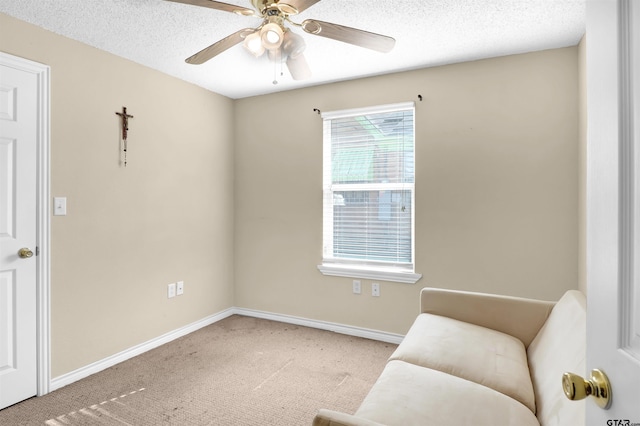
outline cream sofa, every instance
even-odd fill
[[[572,372],[585,376],[586,304],[584,295],[578,291],[568,291],[557,303],[504,296],[429,288],[421,291],[421,312],[357,411],[352,415],[324,409],[319,410],[313,422],[315,426],[359,425],[438,426],[455,425],[576,426],[584,424],[584,401],[569,401],[564,395],[561,384],[563,372]]]

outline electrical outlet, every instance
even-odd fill
[[[177,295],[182,295],[184,292],[184,282],[182,281],[178,281],[177,284]]]
[[[378,297],[379,295],[380,297],[380,287],[379,283],[372,283],[372,296]]]
[[[361,282],[358,280],[353,280],[353,284],[352,282],[353,288],[353,293],[356,294],[361,294]]]
[[[168,290],[167,294],[168,298],[172,298],[176,296],[176,283],[172,283],[168,285]]]

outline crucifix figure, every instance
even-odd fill
[[[124,165],[126,168],[127,162],[127,143],[128,121],[129,118],[135,118],[131,115],[127,114],[127,110],[124,106],[121,113],[117,111],[115,114],[119,115],[122,119],[122,136],[124,156]]]

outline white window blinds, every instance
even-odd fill
[[[323,264],[343,264],[365,268],[413,272],[414,264],[414,132],[414,103],[404,103],[370,108],[323,113],[324,131],[323,188],[324,193],[323,212]]]

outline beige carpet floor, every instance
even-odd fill
[[[0,425],[136,425],[310,425],[318,408],[326,408],[353,413],[374,383],[396,345],[272,321],[234,315],[167,344],[41,397],[31,399],[0,411]]]

